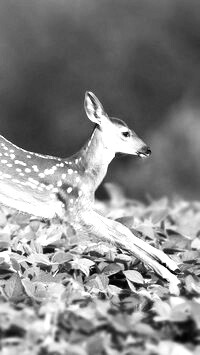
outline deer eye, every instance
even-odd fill
[[[125,131],[121,133],[123,134],[122,135],[127,138],[131,136],[129,135],[131,135],[129,131]]]

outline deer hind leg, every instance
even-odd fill
[[[138,258],[143,262],[153,269],[154,271],[173,285],[172,288],[177,288],[177,286],[180,282],[177,277],[171,272],[177,271],[178,267],[174,261],[167,256],[164,252],[153,247],[147,243],[137,237],[126,227],[120,223],[109,219],[104,217],[93,211],[87,211],[82,216],[84,226],[91,235],[95,236],[95,238],[100,239],[115,245],[127,251]]]

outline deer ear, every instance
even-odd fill
[[[108,117],[104,110],[103,106],[102,105],[95,95],[92,92],[86,91],[85,96],[84,105],[85,111],[89,119],[93,122],[99,125],[101,125],[103,119],[107,118]]]

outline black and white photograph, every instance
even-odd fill
[[[200,0],[0,0],[0,355],[200,355]]]

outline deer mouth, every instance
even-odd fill
[[[149,147],[145,147],[145,149],[141,149],[143,150],[137,152],[137,155],[142,158],[146,158],[150,156],[151,155],[151,151]]]
[[[138,153],[138,156],[141,158],[147,158],[149,156],[143,153]]]

